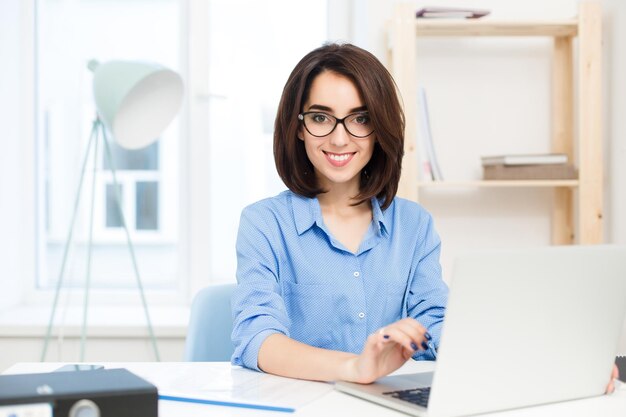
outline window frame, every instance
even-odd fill
[[[221,282],[211,276],[210,255],[211,251],[210,226],[211,197],[209,192],[210,170],[206,163],[210,154],[208,111],[211,99],[220,98],[212,95],[209,86],[209,20],[211,5],[205,0],[180,0],[180,26],[181,30],[180,69],[186,88],[183,104],[178,116],[180,137],[179,150],[179,200],[184,202],[179,211],[179,278],[175,290],[146,290],[148,306],[188,306],[194,294],[205,286]],[[24,233],[19,237],[20,269],[12,274],[22,278],[13,298],[15,305],[51,306],[54,290],[37,288],[37,269],[33,259],[39,259],[45,248],[45,242],[37,242],[37,231],[44,220],[38,206],[43,201],[40,169],[36,169],[42,156],[37,143],[36,103],[37,75],[37,13],[36,0],[20,2],[21,16],[20,104],[21,168],[19,201],[21,229]],[[353,5],[351,0],[338,0],[328,11],[328,40],[350,40],[353,25],[351,11]],[[91,305],[117,306],[138,304],[138,289],[113,289],[109,290],[90,290]],[[83,288],[62,290],[73,305],[81,302]],[[142,260],[138,259],[140,273]]]
[[[38,105],[37,100],[38,75],[37,48],[38,15],[37,0],[22,3],[22,35],[22,49],[24,58],[21,64],[25,75],[21,81],[21,88],[28,93],[23,95],[21,114],[25,116],[20,124],[22,137],[26,138],[23,154],[25,162],[24,173],[33,175],[32,180],[27,182],[21,194],[24,198],[23,206],[28,208],[23,222],[29,232],[23,239],[23,259],[34,259],[28,271],[20,276],[28,278],[21,287],[20,304],[51,306],[56,288],[40,288],[37,277],[43,268],[36,266],[46,250],[46,239],[42,239],[37,235],[45,223],[45,212],[39,208],[45,200],[43,183],[44,179],[41,160],[44,156],[38,130],[42,124],[37,118]],[[190,301],[189,284],[185,279],[177,279],[174,287],[170,289],[145,289],[145,295],[149,306],[186,306]],[[90,289],[90,305],[95,306],[124,306],[137,304],[139,292],[137,288]],[[191,0],[179,0],[181,35],[180,56],[180,75],[185,81],[189,65],[183,58],[189,55],[187,28]],[[182,243],[187,239],[186,232],[190,221],[184,203],[179,210],[179,277],[188,276],[188,260]],[[175,123],[179,132],[178,165],[183,168],[184,155],[188,152],[188,142],[194,140],[185,135],[184,126],[188,117],[188,106],[183,105]],[[118,183],[135,183],[138,178],[159,180],[159,193],[163,194],[163,186],[171,188],[172,184],[164,184],[162,176],[153,172],[139,171],[126,175],[126,170],[117,170]],[[94,234],[107,241],[126,244],[126,239],[121,230],[100,229],[94,221]],[[67,299],[67,304],[73,306],[82,303],[83,288],[64,288],[61,292],[61,304]],[[100,167],[96,176],[96,193],[101,192],[112,177],[110,171],[102,169],[103,156],[101,148],[99,160]],[[139,243],[152,233],[141,231],[134,233],[134,213],[126,219],[133,236],[133,243]],[[81,207],[87,206],[91,192],[86,175],[81,198]],[[155,243],[166,243],[172,240],[171,227],[167,224]],[[180,169],[179,182],[183,185],[189,174],[186,169]],[[60,235],[52,238],[65,243],[68,230],[61,230]],[[100,205],[95,205],[95,215],[102,217],[105,209]],[[180,186],[179,201],[185,201],[183,186]],[[137,257],[138,268],[141,277],[142,259]],[[102,201],[102,195],[96,194],[96,199]],[[166,145],[162,145],[160,152],[166,151]],[[166,209],[161,205],[160,210]]]

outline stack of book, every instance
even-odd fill
[[[490,13],[490,11],[485,9],[461,8],[435,7],[426,7],[418,10],[416,13],[416,18],[466,18],[468,19],[484,17]]]
[[[574,166],[568,163],[568,158],[566,154],[521,154],[519,155],[510,155],[488,156],[482,157],[483,177],[486,180],[531,180],[562,179],[577,179],[577,172]]]

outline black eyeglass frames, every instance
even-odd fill
[[[374,132],[374,128],[371,122],[368,112],[358,112],[349,114],[341,119],[326,113],[317,111],[312,111],[299,114],[298,119],[303,122],[305,128],[312,136],[319,137],[324,137],[329,135],[334,131],[338,124],[342,124],[349,134],[357,138],[364,138],[369,136]]]

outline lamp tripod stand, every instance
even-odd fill
[[[45,360],[51,336],[52,328],[65,273],[69,250],[72,240],[79,207],[85,174],[91,149],[93,144],[94,173],[92,180],[92,192],[90,206],[89,233],[87,253],[87,265],[84,292],[84,299],[80,354],[80,361],[84,361],[86,337],[87,317],[89,302],[89,293],[91,285],[91,260],[93,244],[94,205],[95,195],[95,172],[97,168],[99,145],[103,145],[105,159],[112,172],[114,198],[120,220],[124,230],[140,295],[150,337],[156,360],[161,361],[146,301],[145,294],[140,276],[134,249],[121,205],[115,167],[107,135],[106,128],[98,115],[93,122],[92,127],[83,162],[67,238],[65,244],[60,271],[56,285],[54,299],[45,337],[44,345],[41,357],[41,361]]]

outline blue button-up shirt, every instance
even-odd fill
[[[265,338],[274,333],[281,333],[291,338],[316,347],[355,353],[360,353],[369,334],[384,326],[406,317],[413,317],[426,327],[433,338],[434,345],[438,347],[448,291],[442,279],[439,260],[440,240],[434,229],[431,216],[419,204],[397,197],[384,212],[376,198],[372,199],[373,220],[357,252],[353,253],[336,240],[325,225],[317,198],[306,198],[287,190],[278,196],[260,201],[245,208],[242,213],[236,247],[238,260],[237,273],[238,284],[232,302],[234,325],[232,338],[235,348],[231,363],[258,370],[258,352]],[[414,359],[433,359],[431,351],[417,351]]]

